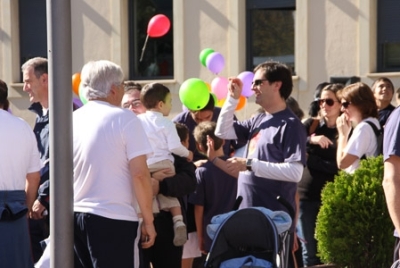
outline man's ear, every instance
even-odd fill
[[[40,78],[41,82],[44,84],[48,85],[48,74],[47,73],[43,73]]]
[[[116,93],[116,88],[115,90],[116,86],[114,85],[111,86],[110,95],[115,95]]]
[[[279,91],[282,85],[282,81],[275,81],[274,84],[275,85],[274,90],[275,90]]]

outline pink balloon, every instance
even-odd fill
[[[243,87],[241,95],[245,97],[249,97],[254,94],[254,91],[252,91],[252,82],[254,77],[254,73],[249,71],[244,71],[237,76],[242,82],[243,83]]]
[[[147,30],[147,34],[151,37],[160,37],[166,34],[168,31],[170,27],[170,23],[169,18],[162,14],[159,14],[152,17],[149,22]]]
[[[225,63],[224,57],[218,52],[213,52],[207,56],[206,63],[207,68],[213,73],[216,74],[220,73],[224,67]]]
[[[216,77],[212,80],[211,85],[211,91],[217,96],[218,100],[225,98],[226,98],[228,91],[228,87],[227,89],[228,83],[228,79],[227,79],[223,77]]]

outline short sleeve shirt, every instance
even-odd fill
[[[354,163],[344,170],[347,172],[352,173],[359,167],[360,163],[360,159],[364,156],[369,157],[376,156],[378,147],[376,134],[372,128],[369,124],[365,122],[367,120],[375,124],[377,128],[381,129],[379,123],[376,118],[367,118],[361,122],[355,127],[353,132],[343,152],[359,157]]]
[[[237,179],[225,173],[210,162],[207,163],[196,169],[197,186],[195,192],[189,196],[189,202],[195,205],[199,205],[204,207],[203,222],[203,236],[205,243],[205,249],[210,250],[212,240],[208,236],[206,230],[208,224],[210,224],[212,217],[216,215],[228,212],[232,210],[236,199],[237,187]],[[226,157],[222,159],[228,158]]]
[[[134,221],[138,220],[135,209],[137,203],[132,178],[129,167],[130,160],[136,157],[146,155],[152,152],[150,145],[141,123],[135,114],[128,110],[117,107],[102,101],[90,101],[73,113],[74,191],[74,211],[93,214],[112,219]]]
[[[400,126],[399,128],[400,122],[400,109],[398,106],[391,114],[386,123],[384,132],[383,147],[383,156],[385,161],[392,155],[400,156]]]

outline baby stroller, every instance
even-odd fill
[[[207,229],[208,234],[213,238],[213,242],[205,264],[206,268],[231,267],[261,267],[286,268],[288,264],[289,248],[289,236],[292,217],[287,213],[283,211],[273,212],[265,208],[255,207],[250,207],[215,216],[211,223],[220,222],[219,225],[210,224]],[[294,211],[289,204],[291,214],[294,215]],[[248,260],[252,265],[244,265]],[[234,265],[231,263],[237,261]]]

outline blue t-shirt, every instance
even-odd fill
[[[400,156],[400,131],[399,127],[400,115],[400,109],[398,106],[390,115],[385,125],[383,143],[383,155],[384,161],[385,161],[392,155]],[[395,229],[394,234],[397,238],[399,235]]]
[[[213,216],[225,213],[231,211],[233,208],[235,203],[237,190],[237,179],[229,175],[218,168],[211,162],[207,162],[202,166],[196,169],[197,186],[195,192],[189,196],[189,202],[195,205],[199,205],[204,207],[203,220],[203,237],[205,245],[205,250],[209,252],[212,241],[208,236],[206,230],[207,225],[210,224]],[[220,157],[226,161],[227,157]]]
[[[189,145],[188,149],[193,152],[194,156],[193,157],[193,162],[202,159],[206,159],[207,157],[197,151],[196,147],[196,143],[193,134],[193,132],[197,124],[192,117],[189,111],[178,114],[172,121],[186,125],[189,130]],[[228,156],[232,153],[232,148],[234,149],[242,147],[246,143],[239,144],[234,140],[226,140],[223,146],[224,154]],[[221,108],[215,106],[213,113],[211,121],[216,122],[220,114]],[[235,116],[233,120],[237,120]]]
[[[392,155],[400,156],[400,130],[399,126],[400,118],[400,110],[398,106],[391,114],[386,122],[384,131],[383,146],[383,153],[384,161],[386,160]]]
[[[298,118],[293,113],[290,109],[287,108],[272,115],[267,115],[263,113],[243,122],[236,122],[234,125],[238,141],[249,140],[247,158],[256,158],[262,161],[267,161],[272,163],[295,162],[301,162],[304,166],[306,163],[306,132],[304,127]],[[245,172],[240,172],[238,180],[238,196],[242,196],[243,198],[240,208],[256,206],[262,206],[274,211],[278,210],[289,211],[276,200],[277,196],[281,196],[289,202],[295,210],[296,207],[295,202],[295,195],[297,188],[297,183],[276,180],[258,177],[252,172],[247,171]]]

